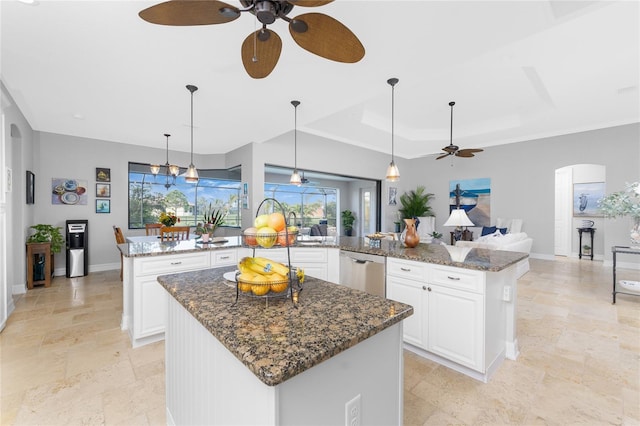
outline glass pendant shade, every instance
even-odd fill
[[[197,183],[199,180],[198,172],[194,164],[192,163],[191,163],[188,168],[185,174],[185,181],[189,183]]]
[[[451,227],[474,226],[473,222],[468,218],[464,209],[458,209],[460,208],[452,210],[449,218],[442,226]]]
[[[302,183],[300,174],[299,174],[297,169],[294,169],[290,179],[290,184],[300,186]]]
[[[154,176],[159,174],[160,170],[160,165],[154,164],[150,166],[150,170],[151,172]]]
[[[386,176],[386,180],[390,182],[394,182],[399,180],[400,176],[398,167],[396,166],[394,161],[392,160],[389,165],[387,169]]]
[[[291,176],[290,180],[290,184],[298,186],[302,186],[302,180],[297,168],[297,108],[300,104],[300,101],[294,100],[290,102],[294,107],[294,169]]]
[[[189,183],[197,183],[199,180],[198,172],[193,162],[193,93],[199,88],[193,85],[187,85],[186,87],[191,94],[191,126],[190,124],[191,132],[191,161],[189,166],[185,175],[185,181]]]
[[[168,166],[169,172],[173,177],[176,177],[179,173],[179,166],[175,165],[170,165]]]
[[[394,158],[394,94],[395,86],[400,80],[396,78],[391,78],[386,81],[392,87],[392,100],[391,105],[392,109],[391,116],[391,143],[392,147],[391,154],[391,161],[387,169],[386,180],[390,182],[395,182],[399,180],[400,176],[399,170],[395,163]]]

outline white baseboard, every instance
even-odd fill
[[[113,270],[120,270],[120,262],[116,263],[100,264],[95,264],[89,265],[88,270],[89,268],[89,273],[106,271]],[[58,268],[54,270],[54,276],[66,276],[66,266],[62,268]]]
[[[545,260],[555,260],[555,256],[553,255],[544,254],[538,253],[530,253],[530,258]]]
[[[22,283],[24,284],[20,284],[14,285],[12,287],[12,294],[16,295],[17,294],[25,294],[27,289],[27,288],[26,284]],[[13,305],[13,301],[9,302]]]

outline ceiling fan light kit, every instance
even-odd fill
[[[278,18],[288,23],[290,33],[294,41],[301,47],[311,53],[336,62],[353,63],[360,61],[364,56],[366,50],[355,34],[339,21],[327,15],[319,13],[308,13],[291,18],[287,15],[297,6],[306,7],[320,7],[332,2],[334,0],[239,0],[244,8],[238,8],[218,0],[169,0],[139,11],[139,16],[145,21],[155,24],[177,26],[190,26],[220,24],[230,22],[240,17],[243,12],[251,12],[263,27],[248,36],[241,45],[241,58],[246,71],[252,78],[259,79],[268,76],[274,69],[279,59],[282,47],[282,42],[279,36],[266,26],[275,23]]]
[[[481,152],[484,150],[482,149],[459,149],[458,145],[453,145],[452,141],[453,127],[453,107],[456,103],[452,101],[448,103],[451,109],[450,132],[450,144],[441,149],[446,152],[435,159],[438,160],[446,157],[452,155],[459,157],[467,158],[474,157],[474,153]]]
[[[189,183],[196,183],[199,181],[199,177],[198,172],[193,162],[193,93],[199,88],[193,85],[187,85],[186,87],[189,91],[191,95],[191,122],[190,126],[191,134],[191,161],[189,166],[185,174],[185,181]]]
[[[291,103],[294,107],[294,169],[290,179],[290,184],[298,186],[301,186],[302,180],[297,168],[297,108],[300,104],[300,101],[292,100]]]
[[[395,163],[394,158],[394,94],[395,86],[400,80],[396,78],[391,78],[386,81],[392,87],[391,118],[391,161],[387,169],[386,176],[386,180],[390,182],[394,182],[399,180],[400,176],[399,170]]]

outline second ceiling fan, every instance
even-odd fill
[[[441,149],[446,152],[435,159],[438,160],[446,157],[452,155],[465,158],[474,157],[474,153],[481,152],[484,150],[482,149],[460,149],[457,145],[453,145],[452,141],[453,125],[453,106],[456,104],[453,101],[448,104],[451,108],[451,117],[450,140],[450,144]]]
[[[244,8],[239,8],[217,0],[170,0],[150,7],[139,12],[139,17],[148,22],[161,25],[182,26],[209,25],[230,22],[238,18],[242,12],[249,12],[255,15],[256,19],[262,24],[262,28],[250,34],[242,43],[241,56],[246,71],[254,79],[264,78],[270,74],[278,62],[282,47],[282,41],[276,33],[267,27],[279,18],[289,23],[289,32],[296,43],[305,50],[324,58],[339,62],[355,63],[364,57],[365,50],[358,38],[343,24],[330,16],[319,13],[306,13],[292,18],[287,16],[295,6],[312,7],[324,6],[334,0],[239,0]]]

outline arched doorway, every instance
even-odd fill
[[[601,183],[606,183],[606,169],[605,165],[589,164],[577,164],[555,169],[555,218],[554,241],[554,256],[578,257],[579,241],[577,229],[585,219],[592,220],[596,231],[600,231],[600,238],[594,238],[594,247],[590,247],[596,258],[602,259],[604,254],[604,239],[602,235],[604,228],[603,218],[598,216],[574,216],[574,204],[577,198],[573,191],[576,184]]]

